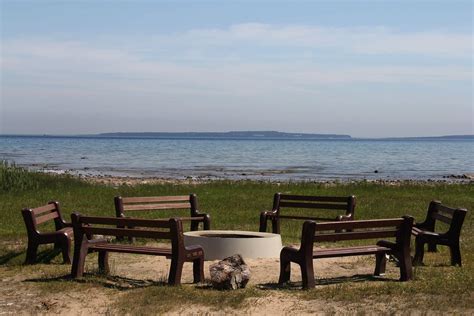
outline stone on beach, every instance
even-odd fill
[[[211,281],[214,288],[219,289],[233,289],[244,288],[250,279],[251,273],[249,268],[240,255],[238,254],[226,258],[210,266],[210,271]]]

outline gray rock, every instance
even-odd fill
[[[249,268],[244,261],[241,255],[237,254],[230,257],[228,257],[210,266],[210,271],[211,281],[214,288],[219,289],[226,289],[228,290],[233,289],[244,288],[250,279],[251,273]]]

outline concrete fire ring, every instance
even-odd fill
[[[244,259],[265,258],[278,258],[282,247],[281,235],[277,234],[261,232],[240,231],[218,230],[205,230],[201,231],[196,231],[184,232],[184,240],[185,246],[195,245],[199,245],[203,247],[205,256],[205,260],[221,260],[235,254],[240,254]]]

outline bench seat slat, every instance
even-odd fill
[[[168,219],[150,219],[128,218],[106,217],[102,217],[80,216],[80,223],[91,224],[97,224],[116,225],[131,226],[146,227],[165,228],[169,228],[170,224]]]
[[[123,203],[151,203],[155,202],[176,201],[189,201],[189,196],[160,196],[158,197],[123,197],[122,199]]]
[[[38,215],[49,211],[55,210],[56,207],[55,204],[51,203],[46,205],[32,209],[31,209],[34,215]]]
[[[83,231],[87,234],[98,235],[117,236],[124,237],[140,237],[144,238],[165,239],[171,239],[173,235],[169,232],[150,230],[129,229],[121,228],[113,228],[91,227],[83,227]]]
[[[171,256],[172,252],[171,248],[144,247],[118,244],[104,243],[96,244],[89,247],[89,249],[98,251],[101,250],[105,250],[113,252],[129,253],[140,254],[151,254],[156,255]]]
[[[445,234],[436,233],[438,232],[433,232],[425,230],[420,230],[420,231],[415,233],[414,235],[417,236],[421,235],[428,236],[436,237],[440,237]],[[413,235],[413,231],[412,229],[412,233]]]
[[[39,216],[35,218],[36,224],[41,224],[48,221],[52,219],[58,218],[59,216],[58,212],[56,211],[43,215]]]
[[[369,255],[373,254],[391,252],[390,248],[374,245],[373,246],[355,247],[341,248],[337,248],[318,250],[313,251],[313,258],[317,259],[321,258],[340,257],[346,256]]]
[[[175,209],[183,209],[190,208],[191,206],[189,202],[187,203],[172,203],[150,204],[134,204],[124,205],[123,207],[124,211],[133,211],[150,210],[154,210]]]
[[[205,219],[204,215],[202,216],[186,217],[175,217],[178,219],[182,221],[204,221]]]
[[[422,232],[422,230],[416,227],[413,227],[412,229],[412,233],[415,237],[416,236]]]
[[[436,232],[432,232],[427,230],[424,230],[414,227],[412,229],[412,235],[416,236],[421,235],[429,235],[435,237],[439,237],[444,234],[441,234]]]
[[[344,240],[367,239],[371,239],[391,237],[395,237],[397,233],[397,229],[393,229],[389,230],[378,230],[368,231],[348,232],[334,233],[320,234],[316,234],[313,239],[318,242],[325,241],[340,241]]]
[[[291,202],[281,201],[280,203],[280,207],[297,208],[313,208],[317,209],[336,210],[346,210],[348,205],[344,204],[316,203],[293,202]]]

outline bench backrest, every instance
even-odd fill
[[[321,223],[317,223],[313,221],[305,221],[303,225],[301,241],[302,248],[305,247],[308,251],[312,251],[314,242],[334,242],[346,240],[377,239],[395,237],[397,246],[409,248],[412,227],[414,221],[413,217],[405,216],[401,218],[387,219],[344,221]]]
[[[71,216],[76,246],[80,246],[83,240],[87,236],[98,235],[109,236],[146,238],[171,240],[173,250],[184,249],[183,232],[181,220],[177,218],[163,219],[146,219],[128,218],[106,217],[84,216],[74,212]]]
[[[38,225],[42,224],[49,221],[54,221],[56,230],[62,229],[64,221],[62,217],[60,209],[59,202],[55,201],[51,201],[47,204],[39,207],[33,208],[26,208],[22,209],[22,215],[24,219],[26,227],[27,227],[28,235],[33,234],[33,235],[41,233],[38,230]]]
[[[307,217],[303,216],[282,214],[282,208],[295,209],[301,208],[312,209],[318,209],[334,211],[343,211],[352,221],[354,218],[354,213],[356,201],[354,196],[341,197],[331,196],[315,196],[293,195],[289,195],[278,193],[274,195],[273,209],[279,218],[300,219],[323,220],[337,220],[341,213],[333,212],[332,215],[321,217]]]
[[[356,200],[354,196],[348,196],[344,197],[336,196],[318,196],[292,195],[277,193],[274,196],[272,213],[275,214],[272,218],[272,232],[275,233],[280,234],[281,230],[280,219],[305,220],[314,220],[318,221],[322,220],[326,221],[341,220],[353,220],[356,203]],[[288,209],[309,209],[328,210],[329,212],[323,216],[304,216],[287,214],[281,210],[285,208]],[[261,227],[261,232],[265,229]]]
[[[436,221],[440,221],[450,226],[446,234],[455,237],[459,237],[464,219],[467,213],[467,209],[454,208],[448,207],[444,205],[439,201],[431,201],[428,209],[427,216],[425,220],[422,225],[423,228],[435,232]]]
[[[126,213],[133,212],[135,217],[136,212],[147,211],[174,210],[181,210],[185,209],[189,210],[191,216],[198,216],[198,204],[196,194],[189,194],[191,195],[175,196],[164,196],[142,197],[125,197],[117,196],[114,198],[116,213],[116,217],[125,217]]]

